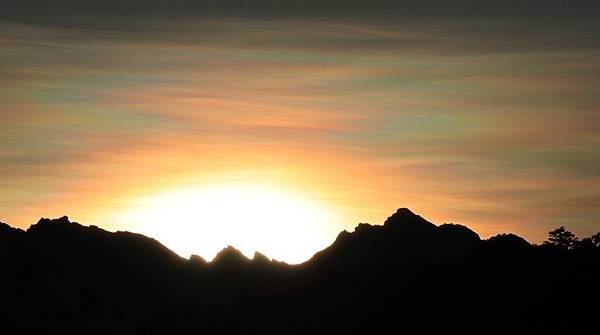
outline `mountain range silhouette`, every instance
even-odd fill
[[[4,334],[209,334],[418,333],[436,331],[470,333],[525,332],[533,334],[555,332],[582,333],[597,327],[600,273],[600,248],[568,250],[549,245],[533,245],[515,234],[501,234],[485,240],[466,226],[455,224],[435,225],[405,208],[400,208],[381,225],[359,224],[353,232],[342,231],[330,246],[298,266],[272,260],[257,251],[251,260],[232,246],[225,247],[210,263],[196,254],[185,260],[152,238],[129,232],[109,232],[94,226],[85,227],[66,218],[42,219],[25,231],[0,223],[0,332]]]

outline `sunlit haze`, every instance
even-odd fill
[[[184,256],[194,253],[208,259],[230,243],[250,257],[255,250],[282,261],[300,262],[331,242],[342,229],[352,230],[360,221],[379,225],[399,207],[407,207],[438,225],[445,222],[465,224],[485,238],[501,232],[513,232],[536,244],[546,239],[548,231],[563,224],[580,237],[597,232],[600,219],[600,64],[599,21],[596,17],[551,10],[538,18],[539,6],[521,8],[504,16],[503,1],[493,1],[497,12],[485,6],[474,10],[479,1],[435,2],[435,7],[415,2],[412,12],[399,1],[378,2],[396,10],[370,13],[361,10],[372,2],[280,1],[245,2],[240,8],[215,1],[150,1],[151,7],[123,1],[76,6],[72,1],[40,2],[34,14],[18,1],[12,14],[0,9],[0,221],[25,229],[42,217],[69,216],[72,220],[110,230],[129,230],[151,236]]]
[[[253,256],[254,251],[259,251],[273,258],[293,263],[299,263],[311,257],[314,250],[322,249],[330,243],[332,237],[342,225],[339,218],[333,211],[298,194],[272,186],[245,184],[238,184],[167,190],[159,194],[135,198],[121,211],[115,212],[113,224],[156,237],[184,257],[188,257],[193,253],[202,255],[210,260],[224,246],[233,245],[249,257]]]

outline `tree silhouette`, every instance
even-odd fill
[[[552,245],[562,249],[566,249],[568,250],[572,249],[576,246],[578,242],[578,238],[574,234],[567,230],[562,226],[549,232],[549,236],[548,240],[543,243],[547,245]]]
[[[588,238],[592,241],[592,245],[595,247],[593,248],[600,248],[600,233],[597,233],[593,235]]]
[[[579,242],[577,244],[577,248],[580,249],[591,249],[600,248],[600,233],[596,233],[596,234],[586,238],[584,238]]]
[[[590,238],[595,248],[600,248],[600,232],[599,232],[594,235],[593,234]]]

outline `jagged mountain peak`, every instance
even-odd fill
[[[25,232],[21,229],[12,227],[6,223],[0,222],[0,232],[12,233],[16,233],[21,232],[19,233]]]
[[[271,263],[271,260],[265,255],[257,251],[255,251],[252,261],[255,263]]]
[[[31,232],[33,233],[41,231],[55,230],[68,229],[75,229],[79,228],[82,229],[87,227],[82,226],[76,222],[71,222],[68,217],[65,215],[56,219],[44,218],[40,218],[37,223],[30,226],[27,230],[27,232]]]
[[[366,269],[385,266],[411,260],[436,260],[462,257],[481,242],[479,235],[465,226],[456,224],[446,224],[437,226],[406,208],[400,208],[388,218],[383,225],[374,225],[361,223],[351,232],[343,231],[329,247],[319,252],[307,263],[318,267]]]
[[[207,261],[202,257],[198,255],[194,254],[192,254],[189,258],[189,262],[198,265],[205,266],[207,263]]]
[[[384,227],[394,227],[394,228],[402,226],[404,227],[409,226],[421,226],[430,228],[434,228],[436,226],[422,217],[414,213],[408,208],[399,208],[396,212],[386,219],[384,223]]]
[[[213,265],[240,265],[249,263],[251,261],[240,251],[232,246],[227,246],[217,253],[212,262]]]
[[[44,218],[40,218],[37,223],[37,225],[54,224],[66,224],[71,223],[68,216],[64,215],[61,217],[56,219]]]

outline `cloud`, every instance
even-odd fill
[[[101,2],[95,1],[81,1],[57,0],[50,3],[40,0],[22,0],[9,3],[2,17],[13,19],[46,20],[59,20],[62,14],[64,24],[85,15],[106,16],[151,16],[170,17],[176,15],[215,16],[272,18],[277,17],[337,17],[394,16],[442,17],[447,18],[499,17],[544,18],[569,17],[577,18],[594,16],[594,9],[598,9],[596,1],[586,0],[570,1],[567,7],[562,0],[548,0],[541,4],[537,1],[497,0],[461,0],[449,2],[442,0],[374,0],[370,1],[358,0],[330,0],[326,1],[310,0],[291,0],[287,1],[265,0],[246,1],[242,0],[174,0],[170,1],[150,0],[131,0],[127,1],[107,0]]]
[[[128,23],[132,30],[107,24],[121,19],[111,11],[100,12],[95,28],[78,24],[45,26],[4,21],[0,53],[0,118],[0,171],[4,177],[0,183],[8,195],[0,201],[1,210],[25,225],[33,216],[63,216],[59,209],[81,208],[79,215],[92,217],[123,199],[168,185],[215,178],[215,174],[230,174],[229,178],[275,178],[314,188],[362,221],[381,222],[395,206],[409,206],[436,219],[476,224],[483,234],[518,229],[534,242],[544,236],[547,223],[566,223],[569,217],[556,212],[570,213],[583,232],[599,214],[588,204],[600,194],[599,189],[582,185],[597,185],[599,100],[596,93],[600,76],[597,42],[581,27],[596,27],[584,19],[575,25],[523,24],[511,19],[457,19],[458,14],[440,19],[388,19],[377,22],[337,17],[333,20],[297,18],[193,18],[181,19],[141,17]],[[544,211],[551,204],[556,209]]]

